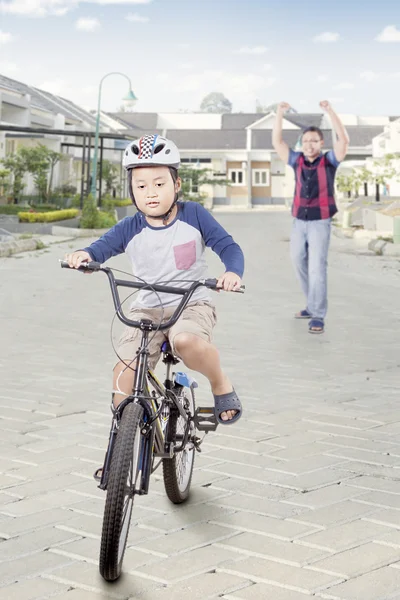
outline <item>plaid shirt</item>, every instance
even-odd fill
[[[289,159],[289,165],[293,167],[295,174],[296,181],[294,201],[292,207],[292,213],[294,217],[304,220],[316,220],[327,219],[333,216],[337,211],[334,195],[334,182],[336,171],[339,165],[333,151],[322,154],[314,161],[310,162],[305,158],[303,153],[290,150]]]

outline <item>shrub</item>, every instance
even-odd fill
[[[25,212],[31,208],[29,206],[11,205],[13,204],[9,205],[0,205],[0,214],[12,215],[16,215],[21,212]]]
[[[116,224],[116,220],[113,213],[113,208],[110,212],[97,209],[94,200],[90,194],[85,200],[82,213],[82,217],[80,223],[80,227],[84,229],[95,229],[110,228]],[[107,202],[104,208],[110,210],[109,204]]]
[[[131,199],[127,198],[129,199],[113,199],[112,202],[114,207],[123,207],[132,205],[132,203]]]
[[[35,223],[40,222],[44,223],[65,220],[70,219],[76,217],[80,212],[76,209],[69,209],[65,210],[59,210],[48,212],[41,213],[35,212],[19,212],[19,221],[22,222]]]

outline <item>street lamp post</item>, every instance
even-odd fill
[[[129,90],[127,96],[122,99],[128,105],[132,105],[138,100],[132,90],[131,81],[128,76],[123,73],[117,72],[110,72],[103,76],[100,81],[98,95],[98,100],[96,124],[95,134],[94,151],[91,178],[91,188],[90,192],[93,198],[96,200],[97,174],[98,151],[99,141],[100,115],[101,97],[102,85],[105,78],[111,75],[120,75],[126,78],[129,84]]]

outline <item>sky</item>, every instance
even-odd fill
[[[0,74],[60,95],[87,109],[96,109],[100,80],[110,72],[119,72],[130,78],[133,90],[138,99],[135,110],[142,112],[198,111],[203,98],[210,92],[222,92],[232,103],[234,112],[254,112],[257,102],[264,106],[284,99],[300,112],[320,112],[318,101],[328,99],[338,112],[362,115],[400,115],[400,2],[396,0],[338,0],[334,1],[250,0],[0,0]],[[101,110],[118,111],[129,88],[129,82],[122,75],[107,75],[102,84]]]

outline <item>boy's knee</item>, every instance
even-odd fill
[[[180,354],[186,350],[191,349],[199,342],[201,342],[201,338],[193,334],[185,332],[183,332],[176,335],[173,340],[173,345],[176,351]]]

